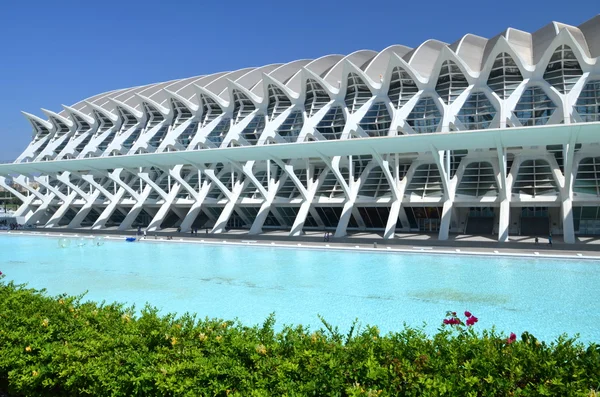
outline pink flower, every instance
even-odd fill
[[[452,315],[455,316],[456,316],[457,313],[456,312],[452,312]]]
[[[468,318],[472,316],[471,312],[467,311],[466,312],[465,310],[464,315]]]
[[[468,326],[472,326],[474,323],[473,318],[471,317],[466,320],[466,325]]]
[[[462,323],[460,319],[456,318],[451,318],[447,319],[444,319],[443,322],[444,325],[458,325]]]
[[[509,338],[507,338],[507,344],[510,344],[516,341],[517,335],[512,332],[511,331]]]
[[[471,320],[472,318],[473,323],[477,323],[478,322],[478,318],[474,316],[471,316]]]

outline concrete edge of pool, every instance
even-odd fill
[[[515,257],[580,260],[593,261],[600,261],[600,254],[592,255],[587,252],[584,254],[575,250],[557,250],[563,254],[536,251],[534,246],[531,250],[513,248],[505,250],[501,248],[494,249],[478,247],[470,247],[454,248],[434,246],[415,246],[411,248],[405,248],[393,247],[379,241],[370,246],[366,244],[355,244],[331,242],[295,242],[283,243],[279,241],[257,240],[247,239],[241,240],[222,238],[215,238],[205,239],[178,237],[170,240],[164,237],[156,238],[148,238],[135,240],[140,243],[162,243],[239,246],[249,247],[324,250],[332,250],[377,253],[385,254],[390,253],[448,255],[503,257]],[[99,237],[112,241],[124,241],[130,235],[110,235],[63,232],[59,233],[16,231],[9,231],[0,235],[60,238],[63,237],[92,239]]]

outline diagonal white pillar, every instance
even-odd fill
[[[211,232],[217,234],[224,232],[228,221],[231,216],[232,215],[240,195],[248,182],[241,182],[237,181],[229,198],[229,199],[220,215]]]
[[[186,232],[190,230],[193,224],[200,212],[205,199],[212,187],[212,183],[205,183],[198,196],[188,212],[185,216],[180,226],[182,230],[182,232]]]
[[[447,240],[449,236],[449,230],[451,222],[452,211],[454,195],[454,188],[450,182],[448,165],[449,161],[449,153],[445,153],[444,151],[439,151],[431,145],[433,157],[440,173],[444,190],[444,201],[442,211],[439,233],[438,234],[438,240]]]
[[[499,215],[498,242],[508,242],[509,238],[510,214],[510,182],[508,176],[509,170],[507,170],[507,155],[506,150],[503,146],[499,138],[496,138],[496,150],[498,158],[498,167],[494,167],[496,172],[496,178],[499,188],[499,198],[500,200]]]
[[[73,190],[69,195],[64,198],[63,203],[54,213],[45,225],[45,227],[55,227],[59,226],[59,222],[66,214],[75,199],[77,198],[78,194]]]
[[[104,228],[106,223],[110,218],[117,207],[120,201],[126,192],[123,188],[119,188],[117,192],[113,195],[106,197],[111,201],[107,206],[102,212],[98,218],[94,223],[92,227],[93,230],[96,230]]]
[[[563,184],[561,187],[561,199],[562,197],[561,209],[563,232],[563,239],[565,243],[570,244],[575,243],[575,235],[573,213],[573,190],[574,172],[577,172],[574,168],[574,151],[580,129],[572,130],[569,137],[569,142],[563,145],[564,165],[564,175]]]
[[[81,224],[86,218],[93,207],[96,200],[100,194],[100,190],[94,190],[90,196],[85,200],[87,200],[81,208],[76,215],[71,221],[68,226],[68,228],[77,228],[81,227]]]

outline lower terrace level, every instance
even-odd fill
[[[460,133],[363,139],[343,142],[315,142],[298,145],[270,145],[266,147],[234,148],[9,165],[0,166],[0,185],[23,201],[16,214],[28,224],[46,228],[95,229],[115,228],[125,230],[141,228],[149,232],[173,228],[186,232],[196,229],[213,234],[240,230],[252,236],[279,230],[293,237],[309,232],[330,232],[336,238],[359,232],[377,233],[384,239],[393,239],[397,233],[437,234],[438,240],[446,240],[451,233],[493,237],[499,241],[508,241],[509,236],[539,236],[560,235],[566,243],[574,243],[577,236],[600,235],[600,144],[600,129],[598,125],[575,126],[529,127],[520,132],[515,129],[492,132]]]

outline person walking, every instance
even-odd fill
[[[551,248],[552,246],[552,235],[550,232],[548,239],[548,243]]]

